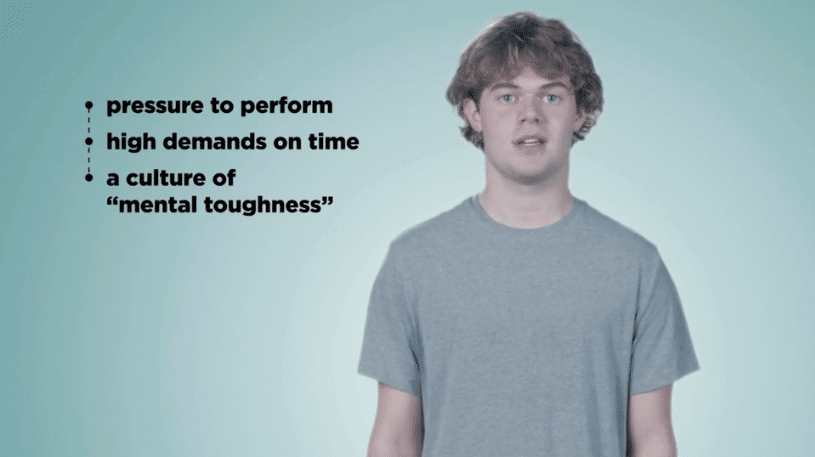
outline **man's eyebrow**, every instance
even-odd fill
[[[518,89],[520,87],[510,82],[499,82],[487,88],[490,91],[494,91],[500,89]],[[568,86],[561,82],[556,81],[549,83],[545,84],[539,87],[538,90],[547,89],[553,87],[561,87],[567,90],[569,90]]]

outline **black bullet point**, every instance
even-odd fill
[[[89,173],[85,175],[85,179],[87,182],[91,182],[93,178],[93,176]]]
[[[93,103],[91,101],[87,101],[85,104],[85,106],[88,110],[89,112],[92,107],[93,107]]]
[[[89,137],[87,137],[85,141],[86,146],[87,145],[91,145],[93,142],[93,140]]]

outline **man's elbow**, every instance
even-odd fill
[[[632,457],[677,457],[678,452],[675,440],[672,435],[656,435],[632,444]]]
[[[396,440],[392,440],[372,439],[369,444],[367,457],[420,457],[422,452],[422,442],[418,439]]]

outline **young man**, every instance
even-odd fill
[[[368,456],[676,456],[670,413],[671,383],[699,368],[676,287],[654,244],[573,196],[568,189],[569,155],[573,142],[584,139],[602,108],[602,88],[591,59],[576,37],[560,22],[520,12],[506,17],[480,33],[464,52],[446,96],[466,122],[462,134],[484,152],[486,177],[485,190],[455,207],[404,232],[392,242],[371,294],[358,372],[379,381],[378,406]]]

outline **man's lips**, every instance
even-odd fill
[[[514,144],[516,151],[524,155],[531,156],[536,156],[544,154],[546,150],[546,141],[544,138],[536,136],[524,136],[515,141]]]
[[[514,141],[515,144],[521,146],[537,146],[545,143],[545,138],[535,135],[526,135],[519,138]]]

